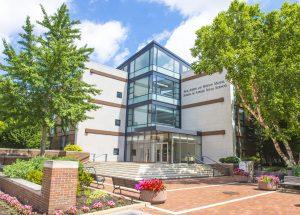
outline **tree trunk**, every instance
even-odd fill
[[[289,158],[283,153],[278,142],[275,138],[271,137],[273,143],[276,150],[279,155],[284,161],[288,167],[290,167],[294,165],[295,165],[295,163],[293,157],[293,156]]]
[[[242,102],[241,105],[250,112],[250,113],[266,131],[270,131],[271,130],[270,128],[265,122],[260,110],[259,106],[255,106],[257,107],[254,109],[247,103],[245,98],[239,89],[238,85],[235,84],[236,89],[240,97]],[[295,162],[293,157],[292,152],[290,148],[288,143],[284,143],[284,146],[289,156],[289,158],[284,154],[278,142],[274,137],[270,137],[276,150],[279,155],[284,161],[288,167],[295,165]],[[255,88],[253,87],[252,93],[254,101],[257,103],[258,99],[257,98],[257,94]]]
[[[47,138],[47,127],[45,126],[43,126],[42,131],[41,147],[40,151],[40,155],[43,156],[45,155],[46,142]]]
[[[289,157],[289,161],[290,161],[292,165],[296,165],[296,163],[294,159],[293,153],[288,142],[285,140],[284,139],[283,143],[287,152],[287,153]]]
[[[239,112],[240,108],[238,105],[237,108],[236,112],[237,118],[237,140],[239,147],[239,157],[242,158],[242,150],[241,135],[241,127],[240,120],[240,116]]]

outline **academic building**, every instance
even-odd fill
[[[162,46],[153,41],[124,62],[116,68],[117,69],[92,63],[87,64],[88,70],[84,73],[83,80],[101,89],[101,93],[91,101],[101,107],[97,111],[92,111],[87,114],[90,118],[78,124],[77,128],[69,134],[68,139],[81,146],[86,151],[90,152],[95,160],[121,161],[153,163],[157,162],[168,163],[185,163],[190,156],[203,160],[209,164],[212,160],[218,161],[220,157],[236,155],[235,112],[233,88],[225,79],[225,72],[211,75],[201,74],[195,74],[190,68],[190,64]]]

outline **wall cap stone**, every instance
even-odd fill
[[[52,160],[47,160],[46,162],[45,160],[44,167],[49,168],[53,168],[51,169],[58,168],[78,168],[78,161],[68,161]]]

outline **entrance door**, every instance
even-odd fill
[[[156,162],[160,162],[167,163],[169,160],[169,150],[168,143],[158,143],[156,146]]]
[[[168,162],[168,144],[167,143],[163,143],[162,146],[162,160],[161,158],[162,162]]]

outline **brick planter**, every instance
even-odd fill
[[[11,179],[4,176],[0,176],[0,189],[6,193],[16,197],[22,202],[32,205],[34,209],[47,214],[54,214],[55,209],[59,209],[66,210],[71,206],[76,205],[76,195],[78,176],[78,162],[72,161],[50,161],[45,161],[43,172],[42,186],[37,185],[22,179]]]

